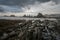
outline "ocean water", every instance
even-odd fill
[[[11,20],[42,20],[42,21],[46,19],[47,20],[57,20],[54,18],[32,18],[20,17],[0,17],[0,19],[4,19]]]

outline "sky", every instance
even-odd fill
[[[27,15],[37,15],[38,13],[47,14],[60,14],[60,0],[0,0],[0,16],[7,15],[11,15],[22,16],[26,14]]]

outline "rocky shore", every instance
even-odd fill
[[[27,22],[26,20],[19,20],[19,21],[13,20],[13,21],[9,20],[7,21],[7,20],[1,20],[0,23],[2,23],[0,24],[0,40],[60,40],[60,35],[59,32],[57,31],[58,28],[57,27],[58,27],[58,23],[54,21],[51,21],[51,20],[44,20],[44,21],[41,21],[41,20],[28,20]],[[4,24],[5,21],[5,25],[4,26],[3,25],[1,26],[1,24]],[[7,27],[6,25],[8,25]],[[6,23],[7,22],[7,24]],[[8,24],[9,24],[9,25]]]

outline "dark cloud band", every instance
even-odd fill
[[[37,1],[42,2],[46,2],[51,0],[0,0],[0,4],[3,5],[19,5],[28,4],[32,4]]]

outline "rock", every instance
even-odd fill
[[[2,40],[7,38],[8,36],[7,32],[6,34],[5,32],[1,38]]]

